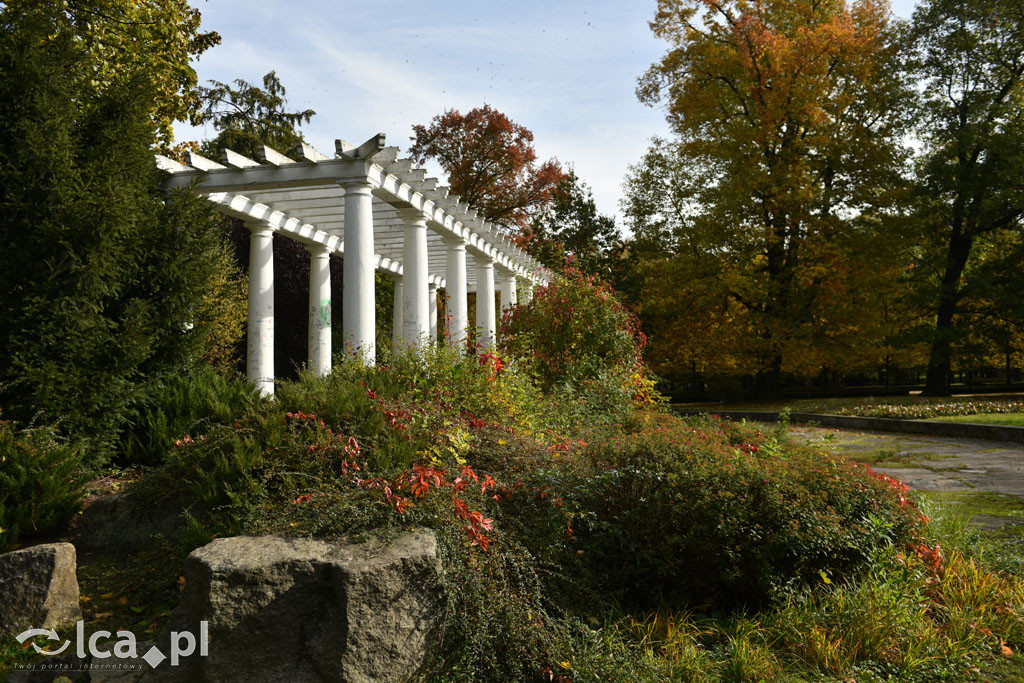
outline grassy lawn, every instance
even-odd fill
[[[972,415],[942,416],[931,419],[935,421],[966,423],[1003,425],[1012,426],[1024,426],[1024,413],[1008,413],[1004,414],[994,413],[981,413]]]
[[[785,410],[797,412],[912,419],[932,419],[942,417],[960,417],[976,415],[990,415],[998,417],[1017,416],[1018,422],[989,422],[993,424],[1009,424],[1024,425],[1024,394],[962,395],[947,397],[924,397],[920,396],[813,399],[796,399],[765,402],[712,403],[708,404],[675,404],[677,408],[684,410],[706,410],[711,413],[718,411],[766,411],[775,412]]]

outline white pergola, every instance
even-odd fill
[[[535,286],[548,284],[551,273],[478,215],[408,159],[398,159],[399,148],[385,146],[385,136],[380,133],[357,147],[337,139],[334,159],[303,143],[288,156],[264,145],[256,161],[224,148],[219,163],[190,152],[187,165],[157,154],[157,167],[169,173],[165,188],[188,187],[213,202],[221,213],[241,219],[251,233],[249,280],[247,376],[266,396],[274,393],[274,273],[272,239],[275,232],[303,243],[310,253],[309,322],[309,367],[320,376],[331,371],[331,291],[329,257],[333,253],[344,257],[342,330],[345,350],[372,365],[376,351],[374,270],[388,272],[395,280],[393,343],[421,350],[437,339],[437,295],[443,289],[448,311],[446,340],[453,345],[464,345],[468,335],[468,292],[476,292],[476,338],[481,348],[492,348],[496,339],[495,278],[503,310],[517,303],[519,288],[527,301]],[[467,269],[467,253],[473,258],[475,268]]]

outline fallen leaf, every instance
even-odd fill
[[[1006,641],[1000,638],[1000,651],[1003,656],[1008,658],[1013,657],[1014,653],[1012,649],[1006,645]]]

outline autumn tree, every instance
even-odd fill
[[[415,125],[410,155],[419,164],[436,161],[447,176],[451,191],[488,221],[514,231],[527,227],[533,218],[548,205],[565,174],[557,160],[553,159],[538,164],[531,131],[487,104],[463,114],[456,110],[448,110],[432,119],[429,125]]]
[[[220,149],[227,148],[251,158],[257,158],[257,149],[264,144],[286,154],[304,138],[299,129],[302,124],[309,122],[316,112],[311,109],[291,112],[287,110],[286,89],[273,70],[263,76],[263,88],[236,78],[231,85],[211,79],[209,87],[198,88],[203,107],[198,118],[203,123],[210,123],[218,133],[214,138],[203,143],[202,151],[212,158],[219,158]]]
[[[922,104],[917,132],[923,146],[916,172],[919,182],[915,219],[921,251],[918,266],[917,291],[933,316],[929,326],[930,353],[926,391],[934,395],[949,394],[948,380],[955,349],[972,334],[972,312],[985,307],[984,301],[997,300],[990,285],[1004,279],[1003,289],[1020,298],[1020,260],[1007,259],[1007,244],[1019,242],[1024,214],[1024,186],[1019,179],[1024,160],[1024,6],[1019,0],[927,0],[913,14],[914,74],[922,81]],[[1013,310],[1008,307],[1001,310],[1004,316]]]
[[[567,265],[585,273],[596,275],[609,282],[621,247],[622,237],[613,217],[599,213],[590,188],[571,168],[552,192],[551,202],[541,210],[523,230],[520,236],[520,245],[540,261],[557,270]]]
[[[697,277],[711,297],[706,305],[732,327],[749,368],[757,373],[760,393],[776,393],[783,371],[806,361],[807,340],[851,326],[835,315],[835,303],[849,304],[857,274],[843,251],[869,237],[870,222],[849,219],[881,210],[899,183],[901,105],[908,95],[886,1],[860,0],[849,4],[836,0],[660,0],[652,31],[670,44],[670,51],[641,78],[637,94],[647,105],[663,104],[676,138],[656,151],[682,182],[661,196],[644,193],[638,180],[651,169],[634,168],[630,199],[634,229],[651,234],[670,232],[687,277]]]

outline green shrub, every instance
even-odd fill
[[[17,429],[11,421],[0,421],[0,552],[9,550],[24,536],[46,533],[55,530],[70,520],[80,507],[84,482],[84,478],[80,469],[82,455],[79,447],[60,440],[51,427]]]
[[[100,84],[87,43],[79,38],[76,13],[37,3],[4,3],[0,45],[0,100],[19,104],[0,109],[0,280],[0,399],[6,415],[22,422],[57,424],[66,435],[88,443],[87,459],[97,466],[108,459],[133,405],[144,398],[151,384],[188,370],[202,360],[221,305],[207,299],[211,283],[232,278],[236,271],[219,241],[217,212],[210,203],[187,188],[165,193],[152,155],[157,132],[153,114],[155,87],[149,74],[128,70],[116,82]],[[108,66],[114,70],[120,56],[113,51]]]
[[[134,411],[129,428],[121,437],[121,457],[127,465],[158,465],[176,441],[186,435],[197,437],[208,432],[214,424],[230,424],[250,412],[260,401],[258,393],[239,375],[222,373],[210,367],[200,367],[191,373],[172,378],[156,388],[145,403]]]
[[[882,543],[906,543],[923,523],[920,514],[893,484],[842,460],[780,444],[772,437],[722,421],[687,424],[670,417],[659,417],[638,434],[616,436],[590,446],[594,470],[573,480],[558,482],[568,510],[579,510],[575,535],[596,583],[627,603],[648,607],[667,601],[672,604],[709,605],[725,608],[763,605],[788,584],[821,582],[824,578],[847,576],[862,567]]]
[[[919,543],[920,516],[900,488],[880,476],[786,442],[783,436],[712,418],[687,422],[660,412],[637,413],[627,425],[605,421],[579,432],[563,432],[565,407],[541,395],[519,367],[501,368],[493,357],[465,357],[441,349],[421,359],[401,355],[373,368],[344,362],[326,379],[307,375],[280,385],[276,401],[262,403],[241,421],[215,424],[203,435],[183,439],[142,483],[151,496],[177,496],[191,514],[189,542],[204,543],[212,534],[245,533],[357,538],[419,526],[434,529],[443,558],[448,620],[429,671],[446,681],[551,680],[563,675],[579,680],[635,676],[639,680],[685,680],[703,675],[766,676],[782,671],[783,661],[758,630],[725,629],[702,643],[698,631],[687,629],[675,646],[672,665],[590,629],[615,605],[629,615],[656,605],[724,609],[755,606],[858,576],[880,546]]]
[[[620,418],[636,405],[643,406],[656,402],[658,398],[643,362],[646,337],[640,330],[637,318],[620,301],[609,287],[570,268],[562,279],[538,289],[529,303],[514,307],[505,313],[501,325],[501,350],[536,377],[542,390],[559,392],[563,409],[576,410],[582,408],[590,415],[602,415],[612,420]]]

